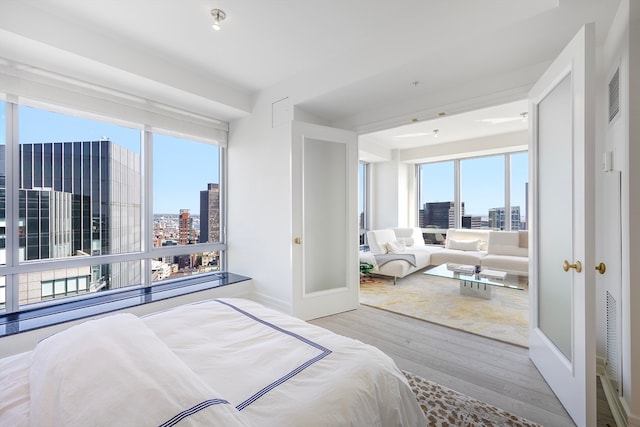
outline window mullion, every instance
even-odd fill
[[[505,187],[504,185],[505,193],[505,231],[512,231],[512,215],[510,195],[511,195],[510,181],[511,173],[511,161],[510,163],[511,155],[508,153],[504,155],[505,157]]]
[[[455,214],[454,223],[454,228],[462,228],[462,216],[461,197],[460,174],[460,160],[455,158],[454,163],[454,216]]]
[[[218,180],[220,184],[219,193],[219,216],[220,226],[219,224],[220,231],[219,242],[225,245],[227,244],[227,195],[227,151],[226,147],[222,147],[218,150],[220,152],[218,161],[219,165]],[[219,269],[223,271],[227,271],[227,251],[224,250],[219,253]]]
[[[141,197],[142,209],[142,222],[141,226],[142,234],[142,250],[147,256],[142,262],[142,268],[143,286],[152,286],[151,255],[153,244],[153,179],[153,133],[146,128],[141,134],[141,141],[142,181],[143,189]]]
[[[11,273],[6,274],[6,312],[11,313],[19,311],[19,276],[11,271],[19,262],[18,228],[19,216],[19,192],[17,183],[19,182],[19,149],[18,104],[8,101],[5,108],[6,118],[6,129],[5,166],[6,170],[5,185],[5,210],[6,214],[5,229],[5,244],[6,264],[10,269]]]

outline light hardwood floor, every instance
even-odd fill
[[[314,324],[377,347],[390,356],[400,368],[543,425],[552,427],[575,426],[572,421],[549,387],[529,359],[527,349],[412,318],[361,305],[359,309],[310,321]]]

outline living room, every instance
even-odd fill
[[[380,290],[377,295],[370,295],[376,287],[368,282],[361,286],[361,302],[377,301],[378,307],[387,308],[393,305],[396,311],[412,312],[417,317],[524,346],[528,346],[527,278],[528,274],[527,191],[528,182],[527,121],[527,101],[522,100],[454,115],[441,112],[439,119],[412,122],[408,125],[360,136],[359,141],[360,154],[359,209],[361,240],[361,262],[368,262],[374,267],[368,272],[379,280],[392,279],[392,284],[400,284],[396,290]],[[432,267],[445,264],[481,266],[483,276],[493,271],[508,273],[507,283],[514,282],[513,288],[525,290],[516,294],[512,291],[503,296],[493,290],[496,286],[482,286],[494,295],[493,301],[477,300],[463,308],[475,322],[458,319],[465,298],[453,292],[450,297],[454,302],[443,296],[443,284],[436,290],[426,284],[433,276],[427,277],[422,273],[438,271]],[[412,303],[411,298],[389,295],[389,302],[379,295],[387,292],[399,294],[404,289],[425,292],[419,296],[420,303]],[[397,241],[404,246],[395,250],[386,248]],[[490,312],[491,320],[474,317]],[[414,257],[408,260],[389,260],[389,257]],[[503,284],[504,279],[487,282]],[[507,299],[497,303],[496,298]],[[498,326],[501,318],[505,323]]]

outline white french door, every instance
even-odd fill
[[[354,132],[294,121],[292,125],[292,208],[293,282],[292,311],[294,315],[306,320],[325,316],[357,308],[359,303],[358,218],[358,164],[357,137]]]
[[[529,93],[530,133],[530,171],[532,218],[530,280],[530,357],[543,376],[578,426],[595,426],[596,421],[595,284],[594,255],[595,214],[594,157],[595,135],[594,119],[595,73],[595,30],[593,24],[587,24],[574,38],[550,66]]]

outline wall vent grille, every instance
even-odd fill
[[[617,302],[607,290],[606,295],[606,372],[611,382],[618,389],[618,372],[619,368],[618,363],[619,359],[618,348],[617,313]]]
[[[619,89],[619,69],[617,69],[609,83],[609,123],[611,123],[618,113],[620,109]]]

